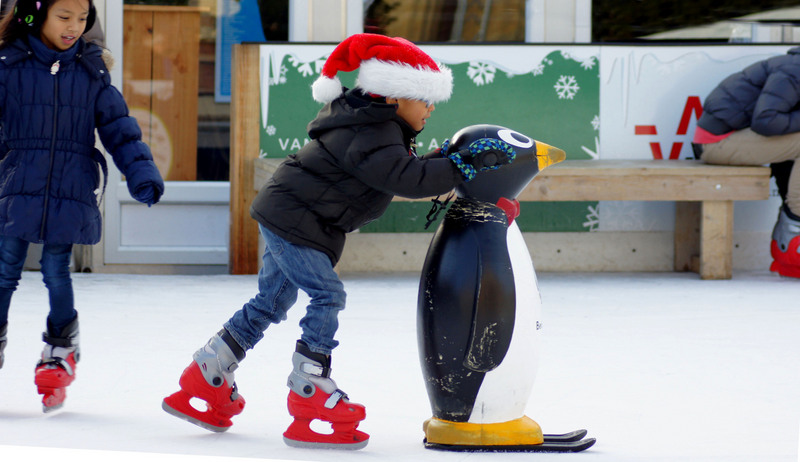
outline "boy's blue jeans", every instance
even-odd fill
[[[69,267],[71,259],[72,244],[44,244],[40,263],[44,281],[49,293],[50,311],[47,319],[50,326],[54,328],[57,333],[77,316],[74,306],[74,297]],[[30,242],[13,237],[0,236],[0,326],[7,322],[11,298],[18,285]]]
[[[312,248],[291,243],[279,237],[259,224],[260,231],[266,243],[262,266],[258,278],[259,293],[234,314],[223,326],[245,350],[251,349],[263,337],[263,333],[270,324],[277,323],[287,319],[286,312],[296,303],[298,289],[302,289],[311,299],[300,325],[302,329],[301,338],[314,353],[329,354],[338,344],[334,337],[338,327],[338,312],[344,309],[346,296],[342,282],[334,271],[332,262],[326,254]]]

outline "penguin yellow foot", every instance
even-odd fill
[[[435,418],[427,419],[423,425],[423,430],[426,436],[426,444],[440,446],[472,446],[484,448],[498,446],[524,446],[541,445],[544,441],[542,430],[538,423],[526,416],[517,419],[505,422],[485,424],[446,421]]]

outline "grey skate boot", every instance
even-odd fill
[[[361,449],[368,444],[369,435],[357,429],[358,425],[367,416],[363,405],[349,402],[347,395],[342,391],[330,377],[331,356],[312,352],[303,341],[298,341],[292,358],[293,370],[288,379],[289,392],[288,401],[288,409],[294,420],[284,434],[284,440],[287,445],[295,447],[305,447],[347,449]],[[312,430],[309,425],[314,418],[331,423],[333,434],[321,434]]]
[[[206,345],[194,353],[192,362],[183,372],[179,381],[181,389],[163,400],[162,407],[168,413],[211,431],[224,432],[232,426],[231,417],[242,413],[246,401],[238,392],[234,379],[234,372],[245,356],[245,352],[233,338],[227,330],[223,329],[208,341]],[[206,402],[207,411],[199,411],[190,404],[191,398],[198,398]]]

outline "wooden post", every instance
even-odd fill
[[[697,201],[679,201],[675,203],[676,210],[675,219],[674,244],[674,270],[680,272],[688,271],[699,272],[700,240],[700,227],[701,203]]]
[[[699,272],[702,279],[730,279],[732,275],[733,218],[733,201],[718,200],[720,201],[702,201],[701,212],[701,258]]]
[[[259,106],[260,82],[259,59],[259,45],[235,44],[233,49],[231,112],[230,171],[230,205],[231,221],[229,255],[229,274],[256,274],[258,270],[258,231],[257,222],[250,217],[249,208],[256,194],[253,184],[254,170],[254,161],[259,155],[259,125],[260,115]]]

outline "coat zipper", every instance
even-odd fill
[[[54,92],[53,115],[53,125],[50,149],[50,161],[43,205],[43,210],[42,221],[39,241],[44,241],[51,184],[54,161],[55,146],[57,134],[58,93],[58,79],[57,74],[60,68],[60,60],[58,60],[50,67],[50,72],[54,77]]]

